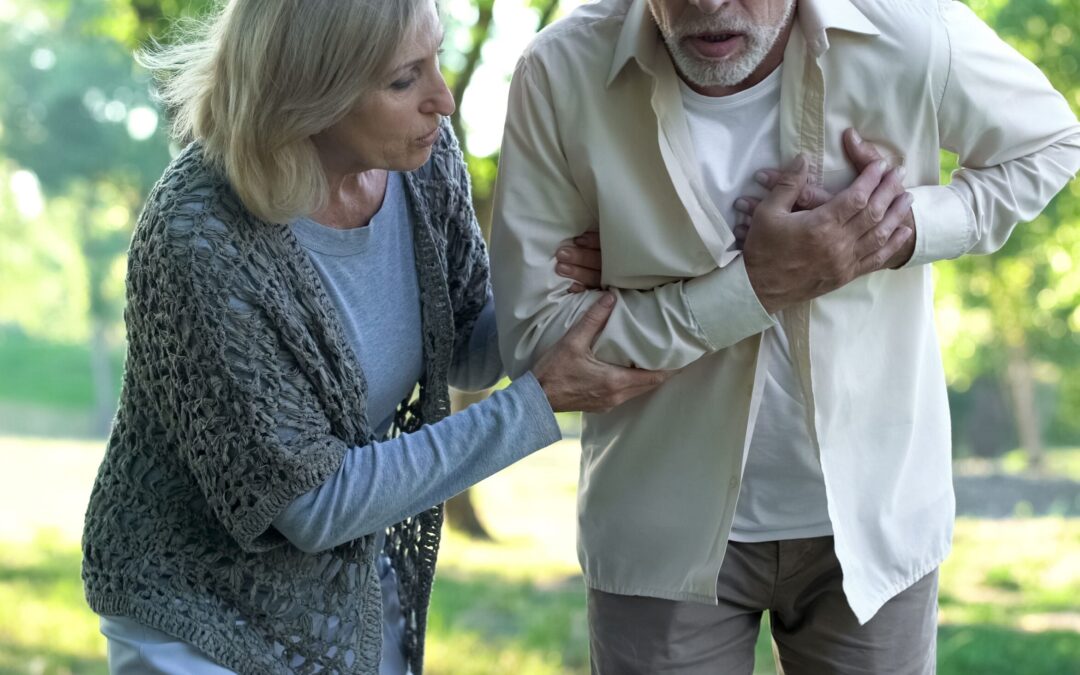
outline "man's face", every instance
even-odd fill
[[[702,88],[715,87],[733,87],[747,79],[763,62],[787,24],[795,5],[795,0],[648,0],[648,4],[675,64],[682,75],[691,84]]]

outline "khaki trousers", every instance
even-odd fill
[[[754,650],[763,611],[769,610],[775,659],[781,675],[931,675],[936,670],[937,570],[888,601],[867,624],[860,626],[842,594],[842,571],[833,549],[833,537],[754,543],[729,543],[718,581],[718,606],[637,596],[617,595],[589,589],[588,602],[592,672],[596,675],[752,675],[754,664]]]

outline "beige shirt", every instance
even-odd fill
[[[806,424],[818,449],[847,599],[860,621],[867,622],[884,602],[938,566],[950,549],[953,514],[949,410],[933,318],[931,261],[1000,248],[1017,222],[1032,219],[1080,168],[1080,124],[1043,75],[1002,41],[961,3],[946,1],[802,0],[784,57],[780,126],[781,156],[787,161],[801,151],[808,156],[813,177],[835,191],[855,178],[841,148],[841,131],[852,125],[908,171],[918,232],[915,254],[905,269],[867,275],[826,296],[771,316],[763,310],[749,284],[741,254],[703,184],[692,147],[673,67],[643,0],[602,0],[583,6],[536,38],[519,62],[512,86],[496,193],[492,261],[502,353],[513,376],[525,371],[593,303],[596,293],[568,294],[569,281],[554,274],[554,252],[568,237],[597,228],[603,241],[603,280],[620,299],[595,348],[603,360],[649,368],[686,368],[658,390],[604,415],[585,415],[579,493],[579,557],[589,586],[607,592],[716,603],[716,584],[738,496],[747,447],[757,416],[767,356],[760,348],[760,332],[779,321],[790,341],[793,362],[807,403]],[[947,186],[938,186],[940,146],[958,153],[962,168]]]

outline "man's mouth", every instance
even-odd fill
[[[725,58],[739,49],[744,41],[744,34],[733,32],[719,32],[691,35],[686,38],[686,42],[699,54],[704,57],[714,59]]]
[[[740,36],[742,34],[734,33],[720,33],[718,34],[709,34],[693,36],[697,39],[712,43],[721,42],[725,42],[733,38]]]

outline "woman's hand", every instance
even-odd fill
[[[592,351],[593,344],[606,323],[616,302],[615,296],[605,292],[554,346],[538,360],[533,372],[544,391],[553,411],[606,412],[628,400],[657,388],[678,371],[653,371],[616,366],[597,360]]]
[[[602,260],[599,231],[588,231],[572,240],[572,245],[562,246],[556,253],[556,271],[559,275],[574,280],[568,292],[577,293],[601,288],[601,278]]]

